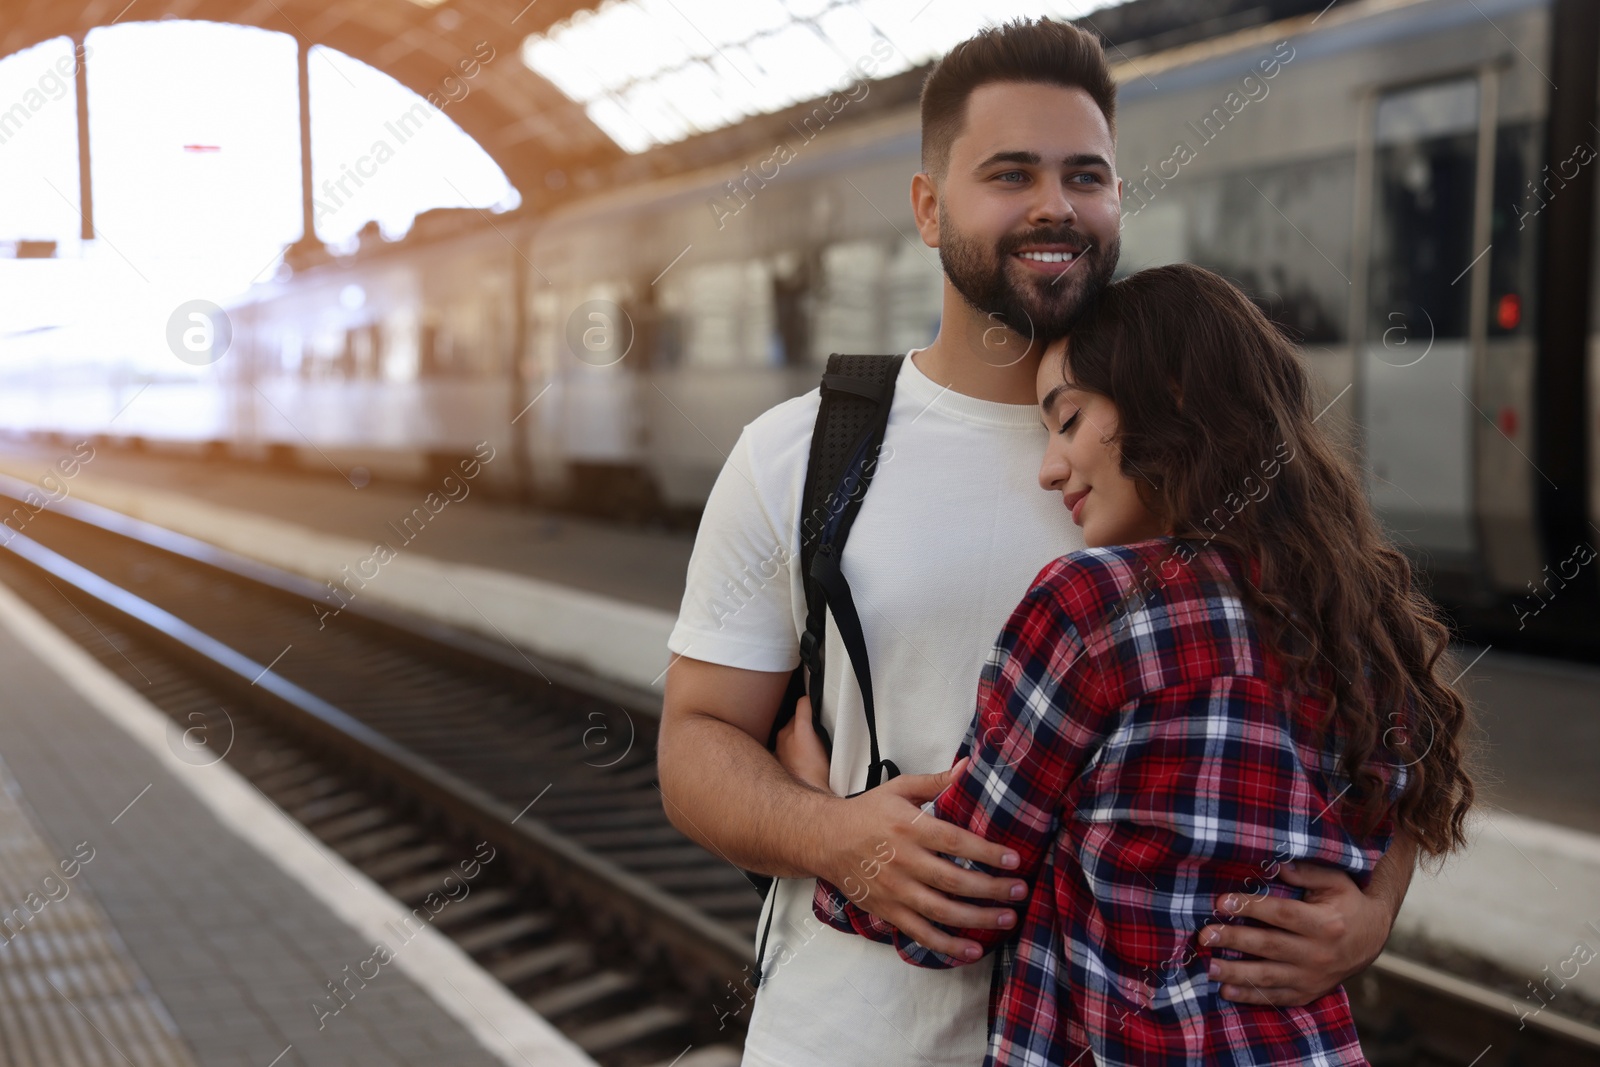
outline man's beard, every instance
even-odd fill
[[[1116,268],[1120,250],[1120,234],[1102,246],[1070,227],[1042,228],[1002,239],[992,252],[954,227],[942,203],[940,207],[940,260],[947,278],[971,307],[1024,338],[1047,345],[1069,332],[1072,321],[1108,284]],[[1031,244],[1070,244],[1084,250],[1073,264],[1062,264],[1064,275],[1036,274],[1023,267],[1011,267],[1012,252]],[[1008,275],[1008,269],[1029,272],[1020,282]]]

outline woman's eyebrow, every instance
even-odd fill
[[[1063,382],[1052,388],[1040,402],[1041,410],[1047,413],[1052,411],[1056,400],[1062,393],[1072,388],[1072,384]]]

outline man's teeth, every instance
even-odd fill
[[[1076,253],[1040,252],[1024,252],[1018,253],[1021,257],[1044,263],[1062,263],[1071,262],[1076,258]]]

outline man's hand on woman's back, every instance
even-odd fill
[[[1416,856],[1414,843],[1398,837],[1377,867],[1365,893],[1346,873],[1316,864],[1284,865],[1278,879],[1306,890],[1303,899],[1236,893],[1218,899],[1218,914],[1248,916],[1267,926],[1208,925],[1199,933],[1202,949],[1231,948],[1258,958],[1242,960],[1212,959],[1211,978],[1222,983],[1221,996],[1240,1003],[1300,1006],[1319,998],[1370,964],[1380,954],[1407,889]]]
[[[731,862],[759,872],[784,877],[822,877],[862,900],[862,906],[933,948],[955,956],[976,943],[945,935],[933,922],[960,928],[1007,928],[1017,921],[1011,907],[977,907],[953,898],[1016,902],[1027,894],[1024,882],[961,869],[938,852],[1005,869],[1007,849],[921,812],[920,804],[942,791],[954,772],[902,776],[853,798],[835,797],[790,775],[764,746],[787,682],[787,672],[754,672],[678,657],[669,668],[658,752],[663,801],[670,819],[684,832]],[[809,730],[809,708],[802,713]]]
[[[1017,866],[1016,854],[922,811],[921,804],[940,795],[961,765],[936,774],[902,775],[862,794],[837,800],[828,826],[821,831],[830,840],[817,859],[817,875],[840,889],[858,907],[889,922],[922,945],[954,958],[975,960],[983,953],[979,943],[949,934],[934,924],[956,929],[1012,929],[1017,921],[1013,908],[978,906],[961,899],[1014,902],[1026,897],[1028,886],[1020,879],[993,876],[959,867],[944,856],[959,856],[999,870]]]
[[[975,906],[952,897],[1012,901],[1026,896],[1026,884],[1016,879],[996,878],[958,867],[937,853],[956,855],[1002,869],[1016,864],[1014,853],[921,811],[921,804],[940,795],[959,766],[937,774],[901,776],[857,796],[846,798],[836,817],[837,837],[820,851],[818,875],[836,886],[857,906],[889,922],[926,947],[959,959],[977,959],[982,950],[976,942],[947,934],[933,923],[960,929],[1013,929],[1017,918],[1013,909]],[[813,726],[810,699],[801,696],[792,719],[779,732],[777,754],[780,762],[796,779],[820,791],[828,792],[829,760]]]

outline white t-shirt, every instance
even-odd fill
[[[940,387],[907,358],[899,373],[883,450],[844,552],[843,565],[868,643],[882,755],[908,774],[948,769],[972,718],[980,669],[1001,628],[1042,566],[1085,545],[1057,495],[1040,490],[1036,477],[1046,438],[1035,407],[980,400]],[[825,927],[811,913],[814,879],[781,881],[765,967],[769,975],[754,1004],[743,1063],[760,1067],[874,1067],[897,1063],[976,1067],[984,1057],[992,957],[952,970],[923,970],[901,962],[893,948]],[[678,655],[749,670],[786,671],[796,666],[806,607],[799,569],[799,511],[819,393],[815,390],[768,410],[745,428],[710,493],[690,562],[685,597],[668,646]],[[831,786],[840,795],[864,789],[869,754],[862,702],[846,651],[831,620],[826,631],[824,720],[833,738]]]

